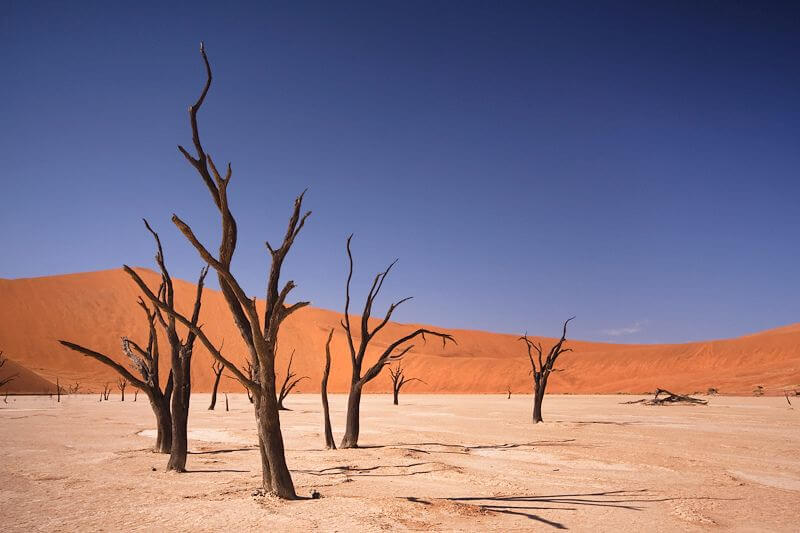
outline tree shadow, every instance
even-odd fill
[[[378,465],[366,467],[361,467],[349,465],[344,465],[329,467],[317,470],[291,470],[295,472],[318,476],[343,475],[357,477],[392,477],[409,476],[430,473],[436,471],[435,469],[425,470],[419,470],[391,473],[381,473],[375,472],[381,469],[407,469],[427,465],[432,465],[437,463],[425,462],[396,465]]]
[[[227,469],[202,469],[188,470],[188,469],[183,472],[186,473],[249,473],[251,470]]]
[[[452,497],[445,500],[474,506],[484,511],[488,512],[522,516],[550,526],[557,529],[569,529],[562,523],[547,519],[530,511],[554,510],[559,511],[576,511],[581,507],[597,507],[621,509],[631,511],[641,511],[646,507],[642,504],[690,499],[704,499],[722,500],[727,498],[698,497],[692,498],[659,497],[646,489],[639,490],[621,490],[584,493],[531,496]],[[426,504],[431,503],[415,498],[406,498],[410,501]]]
[[[608,425],[621,426],[640,425],[644,422],[626,421],[578,421],[558,420],[554,420],[555,423],[571,424],[580,425]]]
[[[251,446],[249,447],[235,448],[212,450],[190,451],[186,453],[194,455],[210,455],[217,454],[239,452],[259,450],[257,446]]]
[[[561,446],[570,445],[577,439],[563,439],[561,440],[537,441],[522,443],[508,443],[477,445],[461,445],[432,442],[403,443],[380,445],[369,445],[359,446],[363,449],[373,449],[390,448],[403,449],[427,454],[434,453],[445,453],[467,455],[476,450],[505,450],[519,448],[532,448],[550,446]],[[436,450],[426,450],[418,447],[430,447],[443,448]]]

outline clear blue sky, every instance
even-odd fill
[[[139,219],[146,216],[161,233],[174,275],[194,280],[202,262],[168,219],[173,211],[189,222],[210,246],[218,241],[218,220],[206,188],[175,148],[191,142],[186,110],[205,80],[197,44],[205,40],[216,78],[200,118],[205,146],[218,162],[233,161],[232,205],[241,229],[235,272],[251,294],[262,296],[266,269],[264,241],[280,239],[294,196],[308,186],[307,205],[314,211],[283,272],[299,284],[295,294],[325,308],[342,309],[346,235],[355,231],[356,293],[360,301],[371,276],[395,257],[401,258],[382,299],[416,296],[396,313],[399,320],[509,332],[556,333],[562,320],[575,314],[574,337],[625,342],[668,342],[735,336],[800,320],[800,9],[795,2],[455,2],[273,3],[21,2],[0,2],[0,157],[3,195],[0,277],[15,278],[115,268],[124,263],[152,266],[152,244]]]

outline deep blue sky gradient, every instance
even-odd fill
[[[401,259],[385,287],[381,312],[390,299],[414,295],[396,314],[397,320],[509,332],[556,334],[561,321],[575,313],[575,338],[629,342],[673,342],[735,336],[800,320],[800,9],[795,2],[447,2],[281,3],[0,2],[0,154],[3,196],[0,277],[16,278],[152,264],[152,244],[139,219],[146,216],[162,235],[173,275],[194,280],[202,262],[168,219],[175,211],[211,246],[216,247],[219,218],[201,181],[175,148],[191,142],[186,110],[205,80],[197,44],[204,39],[216,78],[200,118],[203,142],[217,162],[233,161],[231,200],[241,231],[234,271],[250,293],[262,296],[267,262],[263,241],[281,239],[293,197],[308,186],[307,206],[314,211],[283,272],[300,285],[294,294],[324,308],[342,309],[346,235],[355,231],[356,292],[359,302],[373,274],[397,256]]]

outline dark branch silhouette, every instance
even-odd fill
[[[215,378],[212,390],[211,402],[207,410],[214,410],[216,405],[218,388],[222,374],[225,368],[223,364],[216,360],[212,360],[212,371],[214,372]]]
[[[296,198],[286,233],[278,248],[267,244],[271,259],[266,294],[266,306],[262,323],[257,310],[255,299],[247,295],[230,270],[237,241],[237,226],[228,203],[227,189],[232,177],[232,169],[229,163],[222,176],[210,155],[204,150],[200,138],[197,115],[211,86],[212,70],[202,43],[200,50],[206,73],[206,80],[199,99],[188,109],[195,155],[179,145],[179,150],[197,172],[208,189],[221,218],[221,239],[218,252],[216,256],[198,239],[189,225],[174,214],[172,220],[206,263],[216,271],[221,291],[248,351],[253,369],[252,375],[247,375],[223,355],[197,324],[160,300],[130,267],[124,267],[153,304],[189,329],[190,333],[198,338],[214,358],[218,361],[253,394],[262,463],[262,482],[265,492],[287,499],[297,499],[291,476],[286,462],[277,403],[275,377],[275,356],[277,352],[279,328],[288,315],[309,304],[301,301],[287,306],[286,298],[295,285],[292,280],[279,288],[281,271],[284,261],[311,212],[302,213],[303,192]]]
[[[138,303],[145,314],[148,326],[148,341],[144,348],[126,336],[121,341],[122,351],[134,370],[130,370],[107,355],[68,341],[60,340],[60,344],[80,354],[94,359],[111,368],[135,388],[144,391],[148,398],[156,420],[157,435],[154,450],[159,453],[169,453],[172,445],[172,420],[170,402],[173,386],[173,377],[171,371],[165,387],[161,388],[159,369],[160,356],[158,338],[156,332],[156,312],[148,307],[140,297]],[[107,400],[110,390],[107,382],[100,394],[100,401]]]
[[[121,399],[120,401],[124,402],[125,400],[125,390],[127,386],[128,382],[124,378],[120,377],[117,381],[117,386],[121,393]]]
[[[402,367],[402,361],[398,361],[397,368],[388,368],[391,376],[393,389],[393,405],[399,405],[398,399],[400,390],[404,385],[413,381],[418,381],[422,383],[426,383],[424,381],[418,378],[406,378],[404,369]]]
[[[351,233],[346,242],[346,250],[349,262],[349,269],[346,286],[344,318],[341,324],[347,337],[352,369],[352,375],[347,409],[346,430],[341,444],[342,448],[358,448],[360,416],[360,401],[364,385],[378,376],[384,366],[400,359],[415,346],[409,342],[419,336],[425,342],[427,334],[441,338],[444,346],[449,341],[455,343],[454,338],[448,334],[420,328],[388,344],[387,348],[379,355],[377,361],[362,374],[362,367],[368,346],[377,333],[381,331],[389,321],[394,311],[411,297],[405,298],[391,304],[382,320],[370,331],[369,322],[374,302],[377,297],[388,274],[397,261],[392,262],[384,271],[377,274],[367,295],[361,318],[358,349],[354,340],[354,335],[350,319],[350,288],[353,272],[353,259],[350,246],[353,235]]]
[[[564,353],[572,351],[571,349],[562,347],[566,341],[567,325],[576,317],[572,317],[564,322],[561,338],[549,351],[545,357],[543,351],[541,342],[534,342],[527,337],[527,334],[517,339],[525,342],[531,367],[530,373],[533,379],[533,412],[532,419],[534,424],[543,421],[541,411],[542,404],[548,380],[551,373],[558,370],[554,366],[559,356]],[[535,359],[533,353],[534,349],[537,353],[537,357]]]
[[[288,410],[284,405],[284,401],[291,391],[296,387],[298,383],[305,379],[309,379],[309,376],[303,376],[298,378],[294,372],[292,372],[292,365],[294,350],[293,350],[288,363],[286,374],[278,395],[278,410]]]
[[[327,387],[331,363],[330,346],[335,329],[331,328],[325,346],[325,363],[321,383],[321,398],[323,409],[324,422],[325,444],[327,449],[336,449],[336,447],[332,432],[332,428],[330,420],[329,406],[327,394]]]

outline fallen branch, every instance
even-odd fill
[[[705,400],[696,398],[686,395],[676,394],[660,388],[656,390],[656,391],[653,399],[643,399],[627,402],[623,402],[623,404],[633,404],[656,405],[666,405],[678,403],[682,403],[706,405],[708,402]]]

